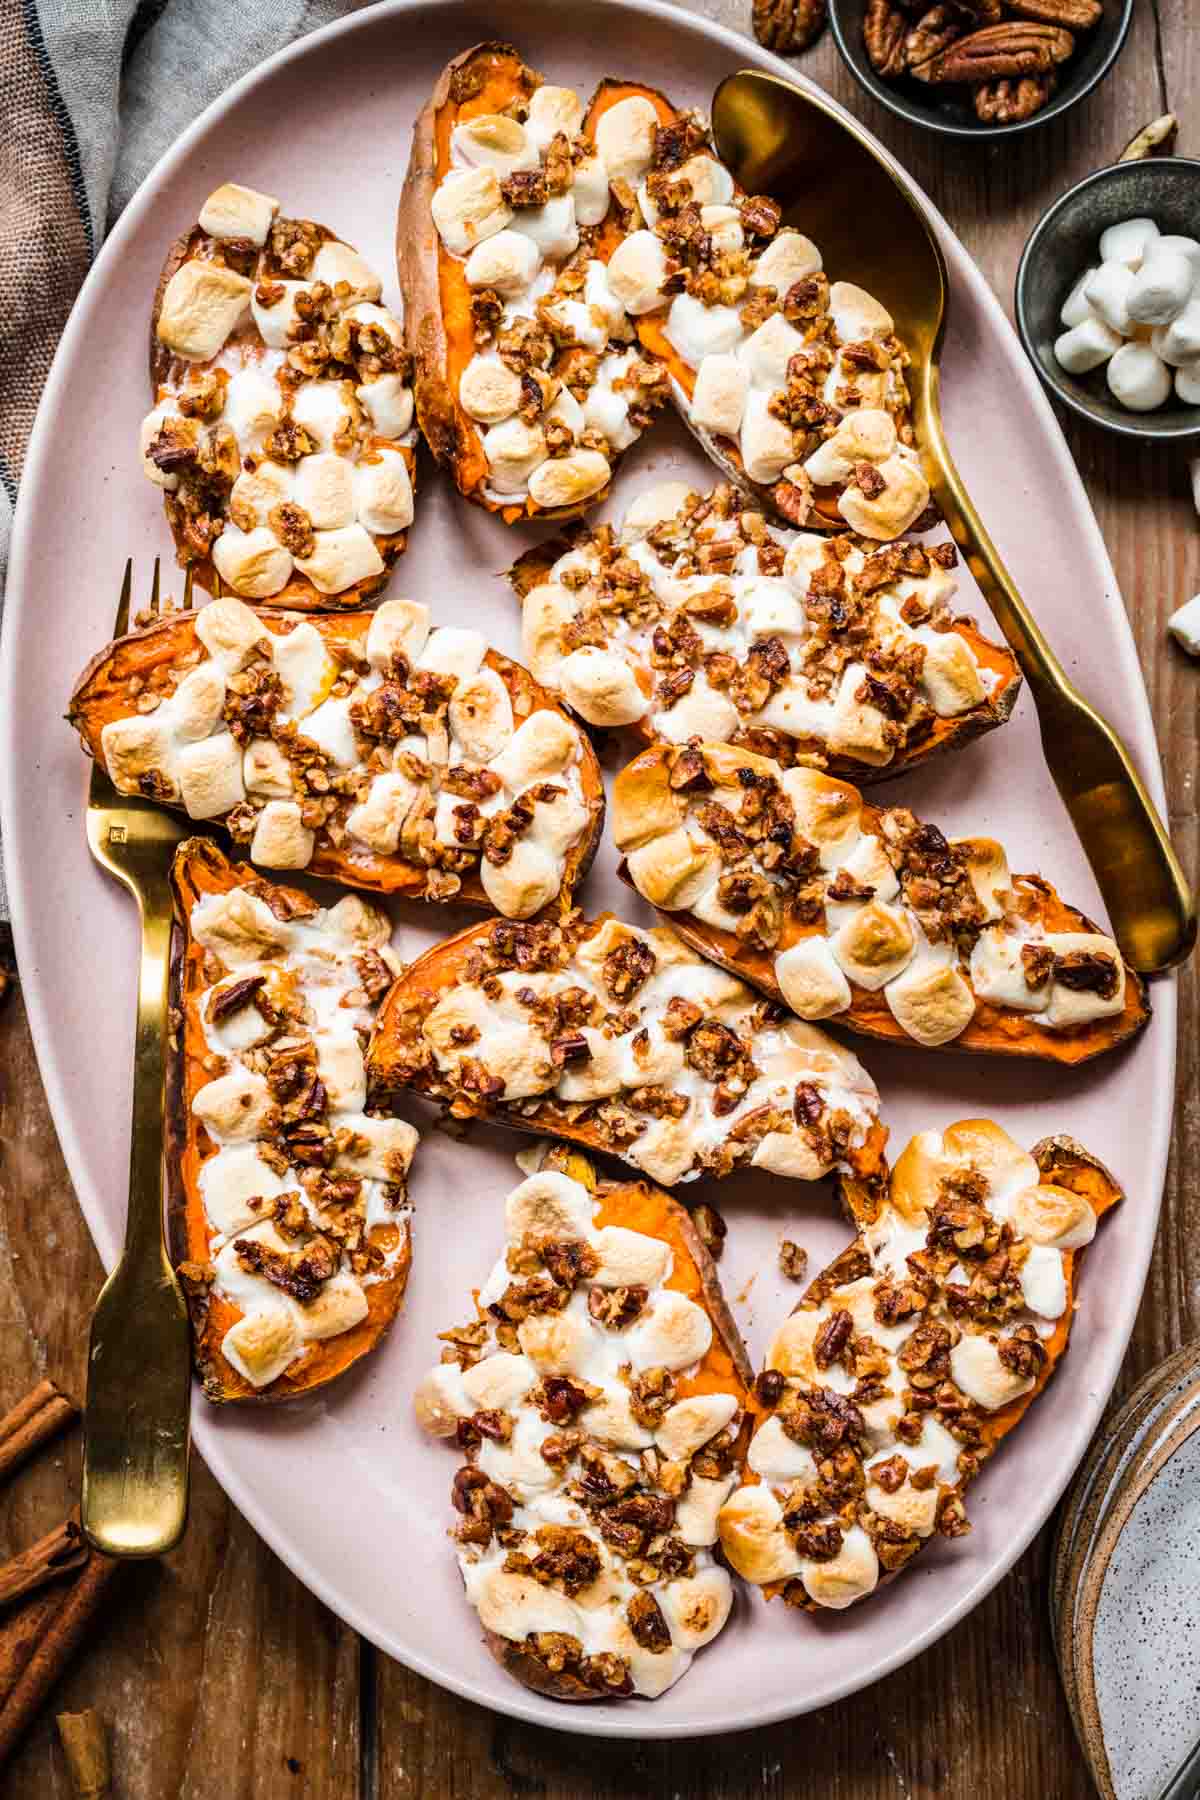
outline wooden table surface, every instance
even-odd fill
[[[186,1543],[161,1565],[129,1567],[105,1620],[0,1782],[0,1800],[67,1800],[69,1785],[53,1733],[52,1711],[96,1705],[113,1725],[116,1793],[125,1800],[263,1800],[302,1795],[325,1800],[596,1796],[795,1796],[799,1800],[967,1800],[1072,1800],[1089,1792],[1057,1681],[1046,1621],[1046,1532],[973,1615],[906,1668],[866,1693],[792,1724],[693,1745],[614,1744],[516,1724],[450,1696],[375,1651],[313,1598],[269,1552],[198,1463]],[[861,94],[843,68],[829,34],[797,64],[852,108],[904,162],[951,221],[1007,306],[1020,249],[1043,208],[1087,171],[1112,161],[1140,125],[1170,107],[1182,114],[1181,150],[1200,155],[1200,19],[1183,0],[1138,0],[1131,36],[1116,69],[1097,94],[1043,131],[1000,147],[943,144],[894,119]],[[61,1160],[28,1036],[18,984],[0,1010],[0,1413],[46,1372],[81,1394],[88,1309],[102,1276]],[[1200,587],[1200,539],[1184,455],[1130,444],[1067,419],[1067,433],[1101,523],[1133,623],[1165,760],[1173,837],[1193,881],[1200,873],[1196,807],[1198,670],[1165,639],[1165,616]],[[1157,1248],[1123,1379],[1125,1387],[1193,1333],[1200,1269],[1200,1213],[1193,1176],[1200,1154],[1195,966],[1183,973],[1176,1135]],[[63,1518],[78,1495],[78,1433],[20,1475],[0,1500],[0,1557],[13,1553]],[[701,0],[694,9],[747,30],[750,0]]]

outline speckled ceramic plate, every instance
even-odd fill
[[[742,1592],[728,1630],[665,1698],[566,1710],[511,1684],[482,1648],[445,1539],[454,1453],[418,1437],[409,1393],[495,1255],[517,1140],[483,1132],[464,1145],[431,1133],[416,1157],[416,1259],[405,1311],[380,1352],[332,1393],[270,1418],[195,1406],[196,1446],[264,1538],[328,1604],[387,1651],[459,1693],[530,1720],[612,1736],[689,1736],[739,1729],[820,1706],[878,1679],[947,1630],[997,1582],[1045,1518],[1084,1448],[1120,1365],[1150,1255],[1169,1136],[1175,1008],[1171,983],[1156,983],[1154,1023],[1130,1051],[1078,1072],[858,1044],[880,1085],[896,1143],[916,1129],[989,1111],[1026,1144],[1048,1132],[1070,1130],[1115,1169],[1130,1195],[1088,1256],[1074,1346],[1050,1391],[972,1493],[973,1535],[932,1551],[870,1604],[812,1622]],[[230,177],[289,197],[289,205],[331,222],[387,273],[394,220],[413,119],[445,59],[498,27],[494,10],[396,0],[309,37],[239,84],[186,133],[133,201],[95,267],[69,324],[47,388],[23,480],[8,598],[2,718],[5,827],[19,956],[42,1068],[73,1180],[104,1260],[111,1263],[122,1230],[137,928],[127,900],[89,860],[81,830],[86,770],[62,713],[75,673],[108,635],[124,557],[135,551],[147,582],[153,554],[170,550],[158,495],[137,468],[136,429],[146,408],[145,317],[163,249],[216,183]],[[995,537],[1081,687],[1109,711],[1161,802],[1157,749],[1130,633],[1093,515],[1037,380],[982,279],[951,234],[942,233],[954,288],[944,382],[949,439]],[[664,6],[603,0],[512,0],[502,24],[534,66],[587,92],[607,72],[647,75],[683,102],[705,104],[721,76],[746,63],[791,73],[744,39]],[[1025,703],[1007,728],[907,782],[895,794],[952,829],[989,831],[1007,841],[1014,869],[1044,869],[1070,898],[1099,915],[1095,889],[1041,760],[1036,722]],[[507,652],[519,649],[517,610],[496,576],[528,541],[458,500],[425,464],[413,541],[390,591],[431,600],[439,621],[475,624]],[[780,1234],[802,1240],[817,1268],[848,1239],[827,1191],[758,1176],[727,1183],[715,1194],[731,1223],[723,1276],[755,1354],[796,1295],[774,1272]],[[715,478],[681,431],[663,424],[631,453],[617,483],[614,511],[645,481],[677,470],[704,486]],[[632,907],[606,844],[585,893],[589,908]],[[397,914],[397,944],[410,954],[457,923],[448,915]]]

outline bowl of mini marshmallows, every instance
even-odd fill
[[[1120,163],[1087,177],[1052,206],[1037,225],[1023,253],[1016,280],[1016,315],[1024,345],[1046,385],[1074,411],[1118,433],[1163,441],[1200,436],[1200,160],[1174,157]]]

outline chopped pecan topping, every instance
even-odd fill
[[[606,955],[603,965],[603,979],[608,992],[616,1000],[626,1002],[633,998],[654,972],[656,960],[652,947],[642,938],[630,937],[622,940]]]
[[[611,1288],[591,1287],[588,1297],[588,1313],[597,1323],[612,1330],[620,1330],[632,1323],[644,1309],[649,1296],[648,1289],[641,1284]]]
[[[642,1591],[633,1596],[626,1609],[626,1615],[632,1635],[641,1647],[652,1653],[658,1653],[670,1649],[672,1641],[669,1628],[658,1604],[653,1595],[646,1591]]]

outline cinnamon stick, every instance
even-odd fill
[[[103,1721],[93,1708],[78,1714],[63,1713],[57,1716],[56,1723],[77,1800],[107,1800],[111,1793],[111,1769],[107,1736]]]
[[[67,1588],[55,1586],[38,1591],[0,1627],[0,1770],[4,1765],[78,1646],[118,1565],[116,1561],[88,1548],[87,1561]]]
[[[0,1608],[5,1608],[20,1598],[83,1566],[88,1559],[88,1548],[77,1519],[73,1517],[0,1567]]]
[[[36,1385],[0,1422],[0,1481],[15,1471],[41,1445],[63,1428],[78,1412],[77,1405],[48,1378]]]

